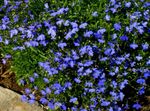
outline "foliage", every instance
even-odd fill
[[[36,91],[41,97],[39,101],[44,105],[49,107],[49,110],[70,110],[74,111],[79,110],[83,111],[92,110],[92,111],[99,110],[107,110],[111,111],[115,110],[119,111],[124,110],[137,110],[141,108],[140,98],[145,94],[146,95],[149,89],[149,85],[148,81],[150,76],[150,54],[148,50],[150,49],[150,41],[149,37],[150,33],[150,9],[149,11],[150,2],[142,0],[135,0],[131,1],[125,0],[120,1],[116,0],[60,0],[39,0],[9,1],[7,4],[6,0],[4,5],[0,9],[1,13],[0,18],[2,19],[0,22],[0,41],[1,51],[3,58],[3,63],[5,63],[7,59],[12,59],[11,68],[15,73],[20,85],[24,85],[26,84],[30,87],[25,90],[25,94],[22,96],[22,100],[33,104],[36,98],[35,93]]]

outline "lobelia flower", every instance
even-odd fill
[[[51,37],[52,40],[57,39],[55,38],[56,36],[56,30],[55,32],[54,27],[50,27],[49,31],[48,29],[48,34],[51,35],[52,39]]]
[[[73,29],[74,28],[78,28],[78,24],[75,22],[70,22],[70,23]]]
[[[64,23],[64,26],[69,26],[70,25],[70,21],[68,20],[67,19]]]
[[[68,45],[64,42],[65,43],[62,42],[60,43],[58,43],[58,47],[61,47],[59,48],[64,49],[65,45],[66,46]]]
[[[18,30],[14,29],[10,31],[10,36],[12,39],[13,36],[18,34]]]
[[[40,76],[36,73],[34,73],[34,78],[38,78]]]
[[[139,46],[135,43],[131,43],[133,44],[130,44],[130,48],[135,49]]]
[[[144,32],[143,26],[137,26],[136,28],[140,34],[143,34]]]
[[[48,3],[45,3],[44,5],[47,10],[49,8]]]
[[[149,60],[145,63],[148,65],[150,65],[150,60]]]
[[[19,18],[19,16],[17,15],[13,17],[14,22],[18,22]]]
[[[43,90],[40,91],[43,96],[46,96],[47,93]]]
[[[54,105],[54,107],[58,107],[61,108],[59,107],[63,105],[59,102],[56,102]]]
[[[31,93],[31,90],[29,88],[25,88],[25,93],[27,94]]]
[[[72,97],[69,101],[70,103],[74,103],[78,100],[77,99],[76,97]]]
[[[92,93],[96,91],[96,90],[92,88],[93,89],[89,89],[88,92]]]
[[[98,12],[96,11],[92,13],[93,18],[94,17],[97,17],[98,16]]]
[[[44,34],[40,34],[37,38],[37,40],[41,40],[39,41],[45,40],[45,35]]]
[[[107,21],[110,21],[110,16],[107,14],[105,17],[106,22]]]
[[[51,92],[50,88],[48,87],[46,87],[45,92],[48,94],[52,93]]]
[[[55,23],[58,25],[62,25],[64,22],[64,20],[62,19],[60,20],[59,20]]]
[[[82,81],[78,78],[74,78],[74,80],[76,83],[80,83]]]
[[[132,107],[136,109],[137,110],[138,110],[142,107],[138,102],[134,104],[133,105]]]
[[[83,23],[78,27],[81,29],[85,29],[88,24],[87,23]]]
[[[102,106],[109,106],[111,104],[109,103],[111,102],[102,100],[101,105]]]
[[[115,52],[114,48],[109,48],[105,50],[104,53],[104,54],[109,56],[115,54]]]
[[[21,85],[25,85],[25,81],[22,79],[19,81]]]
[[[102,28],[98,30],[97,33],[102,34],[103,34],[107,31],[106,30],[105,28]]]
[[[144,74],[144,78],[146,78],[146,80],[149,76],[150,78],[150,70],[149,72],[145,72]]]
[[[67,109],[67,108],[64,104],[63,106],[62,104],[61,109],[66,111]]]
[[[140,84],[145,84],[145,79],[140,78],[139,80],[138,78],[136,82]]]
[[[137,58],[136,59],[139,61],[142,59],[143,59],[143,57],[139,55],[135,57]]]
[[[146,44],[142,44],[142,49],[144,50],[148,50],[149,46],[149,44],[145,43]]]
[[[48,102],[48,100],[46,98],[42,97],[42,99],[41,97],[39,101],[43,104],[47,104]]]
[[[119,92],[119,95],[118,95],[121,101],[123,101],[125,95],[121,92]]]
[[[35,99],[35,95],[33,94],[29,94],[30,99],[34,100]]]
[[[120,83],[120,89],[122,90],[124,88],[126,87],[124,86],[128,84],[128,80],[125,79],[124,81]]]
[[[23,102],[27,102],[28,101],[28,97],[26,95],[22,95],[21,98],[22,103]]]
[[[122,37],[121,35],[120,40],[124,41],[128,41],[128,37],[125,35],[123,36]]]
[[[79,111],[88,111],[86,109],[82,109]]]
[[[49,79],[47,78],[43,78],[44,83],[49,83]]]
[[[125,5],[125,7],[129,8],[131,6],[131,2],[126,2]]]
[[[87,31],[84,33],[84,37],[89,37],[94,34],[93,33],[92,31]]]
[[[35,80],[33,77],[29,77],[30,82],[33,83]]]
[[[52,102],[48,102],[48,107],[52,110],[56,109],[55,108],[53,103]]]
[[[141,95],[145,93],[145,88],[143,87],[141,87],[138,92],[139,95]]]
[[[115,23],[114,25],[114,29],[118,31],[122,28],[121,27],[120,23]]]

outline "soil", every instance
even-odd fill
[[[0,63],[0,86],[10,89],[20,94],[22,94],[24,89],[23,87],[19,86],[16,82],[15,74],[10,71],[9,68],[9,64],[3,65],[5,64]]]

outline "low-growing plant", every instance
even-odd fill
[[[48,110],[70,110],[75,111],[79,110],[84,111],[91,110],[89,111],[102,110],[111,111],[134,110],[140,110],[142,105],[140,99],[144,94],[147,95],[149,90],[150,64],[150,55],[149,51],[150,47],[150,41],[149,37],[150,33],[150,9],[149,11],[150,2],[143,0],[135,0],[131,1],[125,0],[120,1],[118,0],[96,0],[92,1],[88,0],[61,0],[63,1],[54,0],[50,1],[38,0],[10,1],[7,4],[6,0],[4,5],[0,9],[2,13],[0,24],[0,39],[1,51],[3,58],[3,63],[6,63],[7,59],[11,59],[11,68],[15,73],[19,84],[23,85],[27,84],[29,87],[25,89],[25,93],[21,99],[26,102],[33,104],[37,98],[37,95],[41,97],[37,100],[43,105],[48,107]]]

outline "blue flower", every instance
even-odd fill
[[[22,95],[21,97],[21,101],[26,102],[28,101],[28,97],[26,95]]]
[[[115,50],[112,48],[107,48],[104,52],[104,54],[110,56],[108,55],[112,55],[115,54]]]
[[[55,23],[58,25],[62,25],[64,22],[64,20],[59,20]]]
[[[88,31],[84,33],[84,37],[89,37],[94,33],[92,31]]]
[[[149,44],[145,43],[146,44],[142,44],[142,46],[143,50],[147,50],[149,48]]]
[[[92,88],[92,89],[87,90],[91,93],[95,92],[96,90]]]
[[[35,102],[35,100],[31,99],[27,101],[30,103],[28,104],[34,104]]]
[[[31,93],[31,90],[29,88],[25,88],[25,93],[27,94]]]
[[[136,59],[139,61],[143,58],[143,57],[139,55],[135,57],[137,58]]]
[[[135,49],[139,46],[135,43],[131,43],[133,44],[130,44],[130,48]]]
[[[131,2],[126,2],[125,5],[125,7],[129,8],[131,6]]]
[[[22,79],[19,81],[21,85],[25,85],[25,81]]]
[[[35,99],[35,95],[33,94],[29,94],[30,99]]]
[[[148,77],[150,77],[150,72],[146,72],[145,71],[144,76],[147,80]]]
[[[79,28],[84,29],[85,29],[88,24],[86,23],[82,23],[79,27]]]
[[[70,23],[72,26],[72,28],[78,28],[78,24],[76,22],[72,22]]]
[[[49,8],[48,3],[46,3],[44,4],[45,8],[49,9],[47,8]]]
[[[108,15],[106,15],[105,18],[106,21],[110,21],[110,16]]]
[[[55,108],[53,103],[52,102],[48,102],[48,107],[52,110],[56,109]]]
[[[52,40],[57,39],[55,38],[56,36],[56,30],[55,32],[54,27],[52,27],[48,30],[48,34],[51,35],[52,39],[51,37]]]
[[[64,85],[65,88],[71,88],[72,87],[72,83],[70,82],[66,82]]]
[[[67,110],[67,107],[64,105],[62,105],[61,108],[63,110]]]
[[[110,104],[110,102],[109,101],[105,101],[103,100],[101,104],[101,106],[109,106]]]
[[[141,87],[138,92],[139,95],[141,95],[145,93],[145,88],[143,87]]]
[[[98,12],[96,11],[92,13],[92,16],[97,17],[98,16]]]
[[[136,82],[140,84],[145,84],[145,79],[140,78],[139,80],[138,78]]]
[[[48,102],[48,100],[47,99],[42,97],[42,99],[41,97],[39,101],[43,104],[47,104]]]
[[[35,81],[36,80],[32,77],[29,77],[29,79],[31,83]]]
[[[122,102],[123,100],[125,95],[121,92],[119,92],[119,97]]]
[[[46,96],[47,93],[43,90],[40,91],[43,96]]]
[[[128,41],[128,37],[125,35],[123,36],[122,37],[121,35],[120,40],[124,41]]]
[[[75,103],[77,100],[77,98],[75,97],[73,98],[72,98],[68,101],[71,103]]]
[[[41,40],[45,40],[45,36],[46,35],[42,34],[38,36],[37,39],[38,40],[43,41]]]
[[[38,78],[40,76],[36,73],[34,73],[34,78]]]
[[[91,82],[86,82],[85,85],[87,87],[92,87],[93,85],[93,83]]]
[[[100,29],[97,31],[98,32],[96,33],[103,34],[106,32],[106,29],[104,28]]]
[[[64,49],[65,45],[66,46],[68,45],[65,43],[58,43],[58,47],[61,47],[59,48]]]
[[[120,89],[122,90],[124,88],[126,87],[124,86],[128,84],[128,80],[124,80],[124,81],[120,83]]]
[[[121,27],[120,23],[115,23],[114,25],[114,29],[118,31],[122,28]]]
[[[132,107],[138,110],[142,107],[139,103],[137,103],[132,106]]]
[[[43,78],[43,80],[45,83],[49,83],[49,79],[47,78]]]
[[[51,92],[50,88],[48,87],[47,86],[45,90],[47,94],[50,94]]]
[[[62,104],[60,102],[56,102],[54,105],[54,107],[60,107]]]
[[[74,78],[74,80],[76,83],[80,83],[82,81],[78,78]]]

